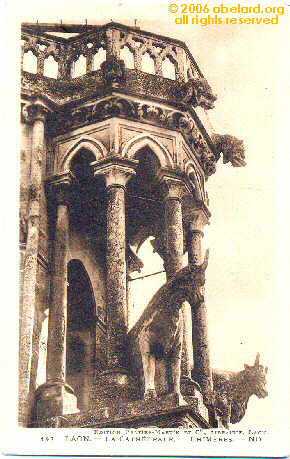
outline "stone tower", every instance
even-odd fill
[[[244,165],[243,150],[237,139],[207,133],[205,111],[214,107],[215,96],[186,45],[181,41],[112,22],[102,26],[50,24],[22,24],[21,122],[22,128],[20,213],[20,299],[19,424],[25,426],[117,426],[208,427],[217,425],[212,402],[212,379],[209,355],[204,298],[199,306],[184,304],[181,309],[183,332],[181,372],[181,392],[186,403],[181,403],[161,383],[157,399],[147,401],[142,398],[142,369],[138,363],[138,323],[128,331],[128,317],[130,310],[130,273],[141,270],[142,264],[136,250],[149,236],[154,250],[163,260],[168,280],[182,269],[186,252],[191,265],[202,263],[201,239],[210,215],[204,181],[215,172],[216,162],[221,155],[235,166]],[[157,361],[156,372],[162,374],[162,368]]]

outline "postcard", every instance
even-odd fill
[[[289,391],[287,386],[289,242],[288,225],[289,210],[287,136],[289,117],[287,99],[289,6],[285,2],[215,1],[196,3],[174,1],[144,2],[124,0],[60,2],[7,2],[5,24],[6,65],[3,80],[5,95],[3,194],[4,211],[3,254],[3,455],[59,455],[195,457],[283,457],[289,455],[288,416]]]

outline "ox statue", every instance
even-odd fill
[[[150,316],[143,324],[139,337],[139,345],[142,361],[145,385],[144,399],[156,398],[155,381],[155,359],[168,359],[170,366],[170,375],[172,390],[171,392],[177,395],[180,403],[184,403],[180,393],[180,373],[182,346],[183,328],[181,307],[184,301],[189,301],[197,307],[205,300],[200,292],[200,287],[204,285],[205,281],[205,272],[208,262],[208,250],[205,255],[204,262],[200,265],[189,265],[182,269],[178,272],[158,290],[149,303],[145,311],[151,311]]]
[[[244,370],[237,372],[233,372],[222,370],[213,370],[214,405],[217,412],[221,418],[221,421],[224,427],[228,428],[230,423],[237,423],[244,417],[250,396],[255,395],[259,398],[265,398],[268,394],[268,393],[265,387],[266,383],[266,376],[268,368],[259,364],[259,353],[258,353],[253,366],[244,365]]]

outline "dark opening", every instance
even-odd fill
[[[129,242],[134,245],[139,241],[138,245],[144,242],[147,237],[151,235],[160,234],[163,217],[163,202],[164,200],[161,187],[158,178],[158,173],[160,169],[160,162],[152,150],[147,145],[139,150],[136,156],[139,162],[136,169],[136,173],[129,181],[126,188],[128,198],[126,201],[126,229]]]
[[[70,171],[74,174],[78,181],[72,190],[73,195],[70,204],[70,226],[74,231],[82,233],[87,237],[90,237],[94,240],[103,244],[104,235],[106,234],[106,194],[105,179],[99,176],[95,177],[93,168],[90,163],[96,160],[92,152],[83,148],[73,157],[70,163]]]
[[[81,149],[72,159],[70,163],[70,170],[75,176],[78,180],[82,186],[88,186],[94,182],[94,174],[93,167],[89,164],[96,160],[96,159],[92,152],[85,149]]]
[[[91,284],[88,274],[81,261],[77,260],[71,260],[68,264],[67,311],[67,341],[66,364],[66,380],[73,388],[78,401],[78,408],[83,409],[88,408],[89,395],[90,389],[93,382],[95,362],[95,344],[96,340],[95,323],[95,302]]]

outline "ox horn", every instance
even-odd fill
[[[204,260],[201,266],[202,270],[205,270],[206,269],[208,265],[209,253],[209,249],[207,249],[205,253]]]
[[[254,366],[258,366],[259,364],[260,355],[258,352],[255,360]]]

